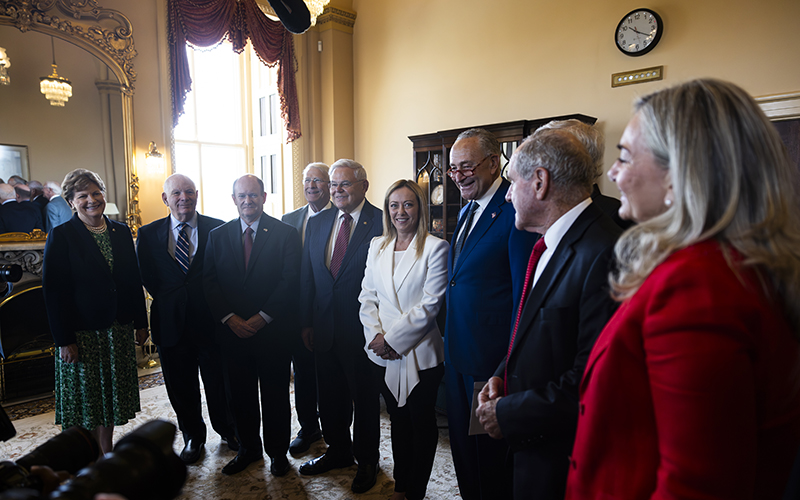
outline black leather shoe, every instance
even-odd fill
[[[244,470],[252,463],[262,459],[262,454],[255,454],[251,456],[243,455],[238,455],[226,465],[222,468],[221,473],[228,475],[234,475]]]
[[[354,464],[352,456],[336,457],[330,456],[326,452],[326,454],[311,460],[303,464],[299,469],[300,474],[305,475],[316,475],[328,472],[333,469],[349,467]]]
[[[238,452],[240,447],[239,444],[238,439],[234,436],[224,437],[223,435],[222,440],[226,442],[230,450]]]
[[[289,450],[292,455],[299,455],[308,451],[313,443],[322,439],[322,434],[320,430],[317,430],[311,433],[305,433],[302,429],[291,443],[289,447]]]
[[[280,456],[272,459],[270,470],[271,474],[277,477],[285,476],[291,469],[290,464],[286,456]]]
[[[184,448],[180,454],[180,458],[186,465],[196,463],[200,458],[204,449],[204,441],[197,439],[189,439],[186,443]]]
[[[376,484],[378,465],[359,465],[357,473],[352,483],[351,490],[355,493],[364,493],[371,489]]]

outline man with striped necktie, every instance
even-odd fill
[[[197,193],[194,182],[184,175],[174,174],[165,181],[162,198],[170,211],[170,215],[140,228],[137,240],[137,251],[143,283],[153,298],[150,317],[151,332],[154,343],[158,346],[167,392],[178,419],[185,445],[180,457],[187,465],[200,460],[206,439],[206,427],[202,414],[198,369],[202,377],[211,425],[232,450],[239,449],[218,354],[219,348],[214,340],[214,321],[202,290],[203,260],[209,232],[223,223],[223,221],[196,213]]]

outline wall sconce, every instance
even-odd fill
[[[11,64],[6,52],[4,48],[0,47],[0,84],[5,85],[10,85],[10,77],[7,71]]]
[[[155,142],[151,141],[149,144],[149,151],[145,154],[148,170],[160,173],[164,173],[164,159],[162,154],[158,150]]]

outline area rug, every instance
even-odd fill
[[[224,476],[219,471],[236,454],[220,442],[220,437],[210,430],[204,456],[197,464],[189,466],[187,480],[178,499],[263,500],[271,499],[302,500],[364,499],[369,500],[388,499],[393,491],[391,443],[389,418],[384,409],[381,416],[380,470],[377,485],[364,494],[353,494],[349,488],[356,471],[355,466],[312,477],[302,476],[296,471],[303,462],[324,453],[325,445],[321,440],[303,457],[288,457],[293,468],[285,477],[277,478],[269,474],[269,459],[253,464],[243,472],[233,476]],[[17,436],[0,445],[0,459],[13,460],[25,454],[61,431],[60,427],[55,425],[53,411],[14,421]],[[430,499],[443,499],[460,498],[450,452],[447,429],[442,428],[427,496]],[[176,417],[169,402],[163,384],[140,391],[142,411],[129,423],[115,429],[115,441],[152,419],[164,419],[177,425]],[[179,432],[175,439],[174,448],[178,453],[184,445]],[[300,429],[293,413],[293,436]],[[439,417],[442,427],[447,419]]]

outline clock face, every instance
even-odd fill
[[[641,56],[651,51],[659,41],[663,32],[663,24],[659,15],[653,11],[646,9],[637,9],[626,15],[620,22],[617,27],[615,34],[615,39],[617,47],[625,54],[631,56]]]
[[[441,205],[443,202],[443,185],[439,184],[433,190],[431,194],[431,200],[432,204],[437,205]]]

